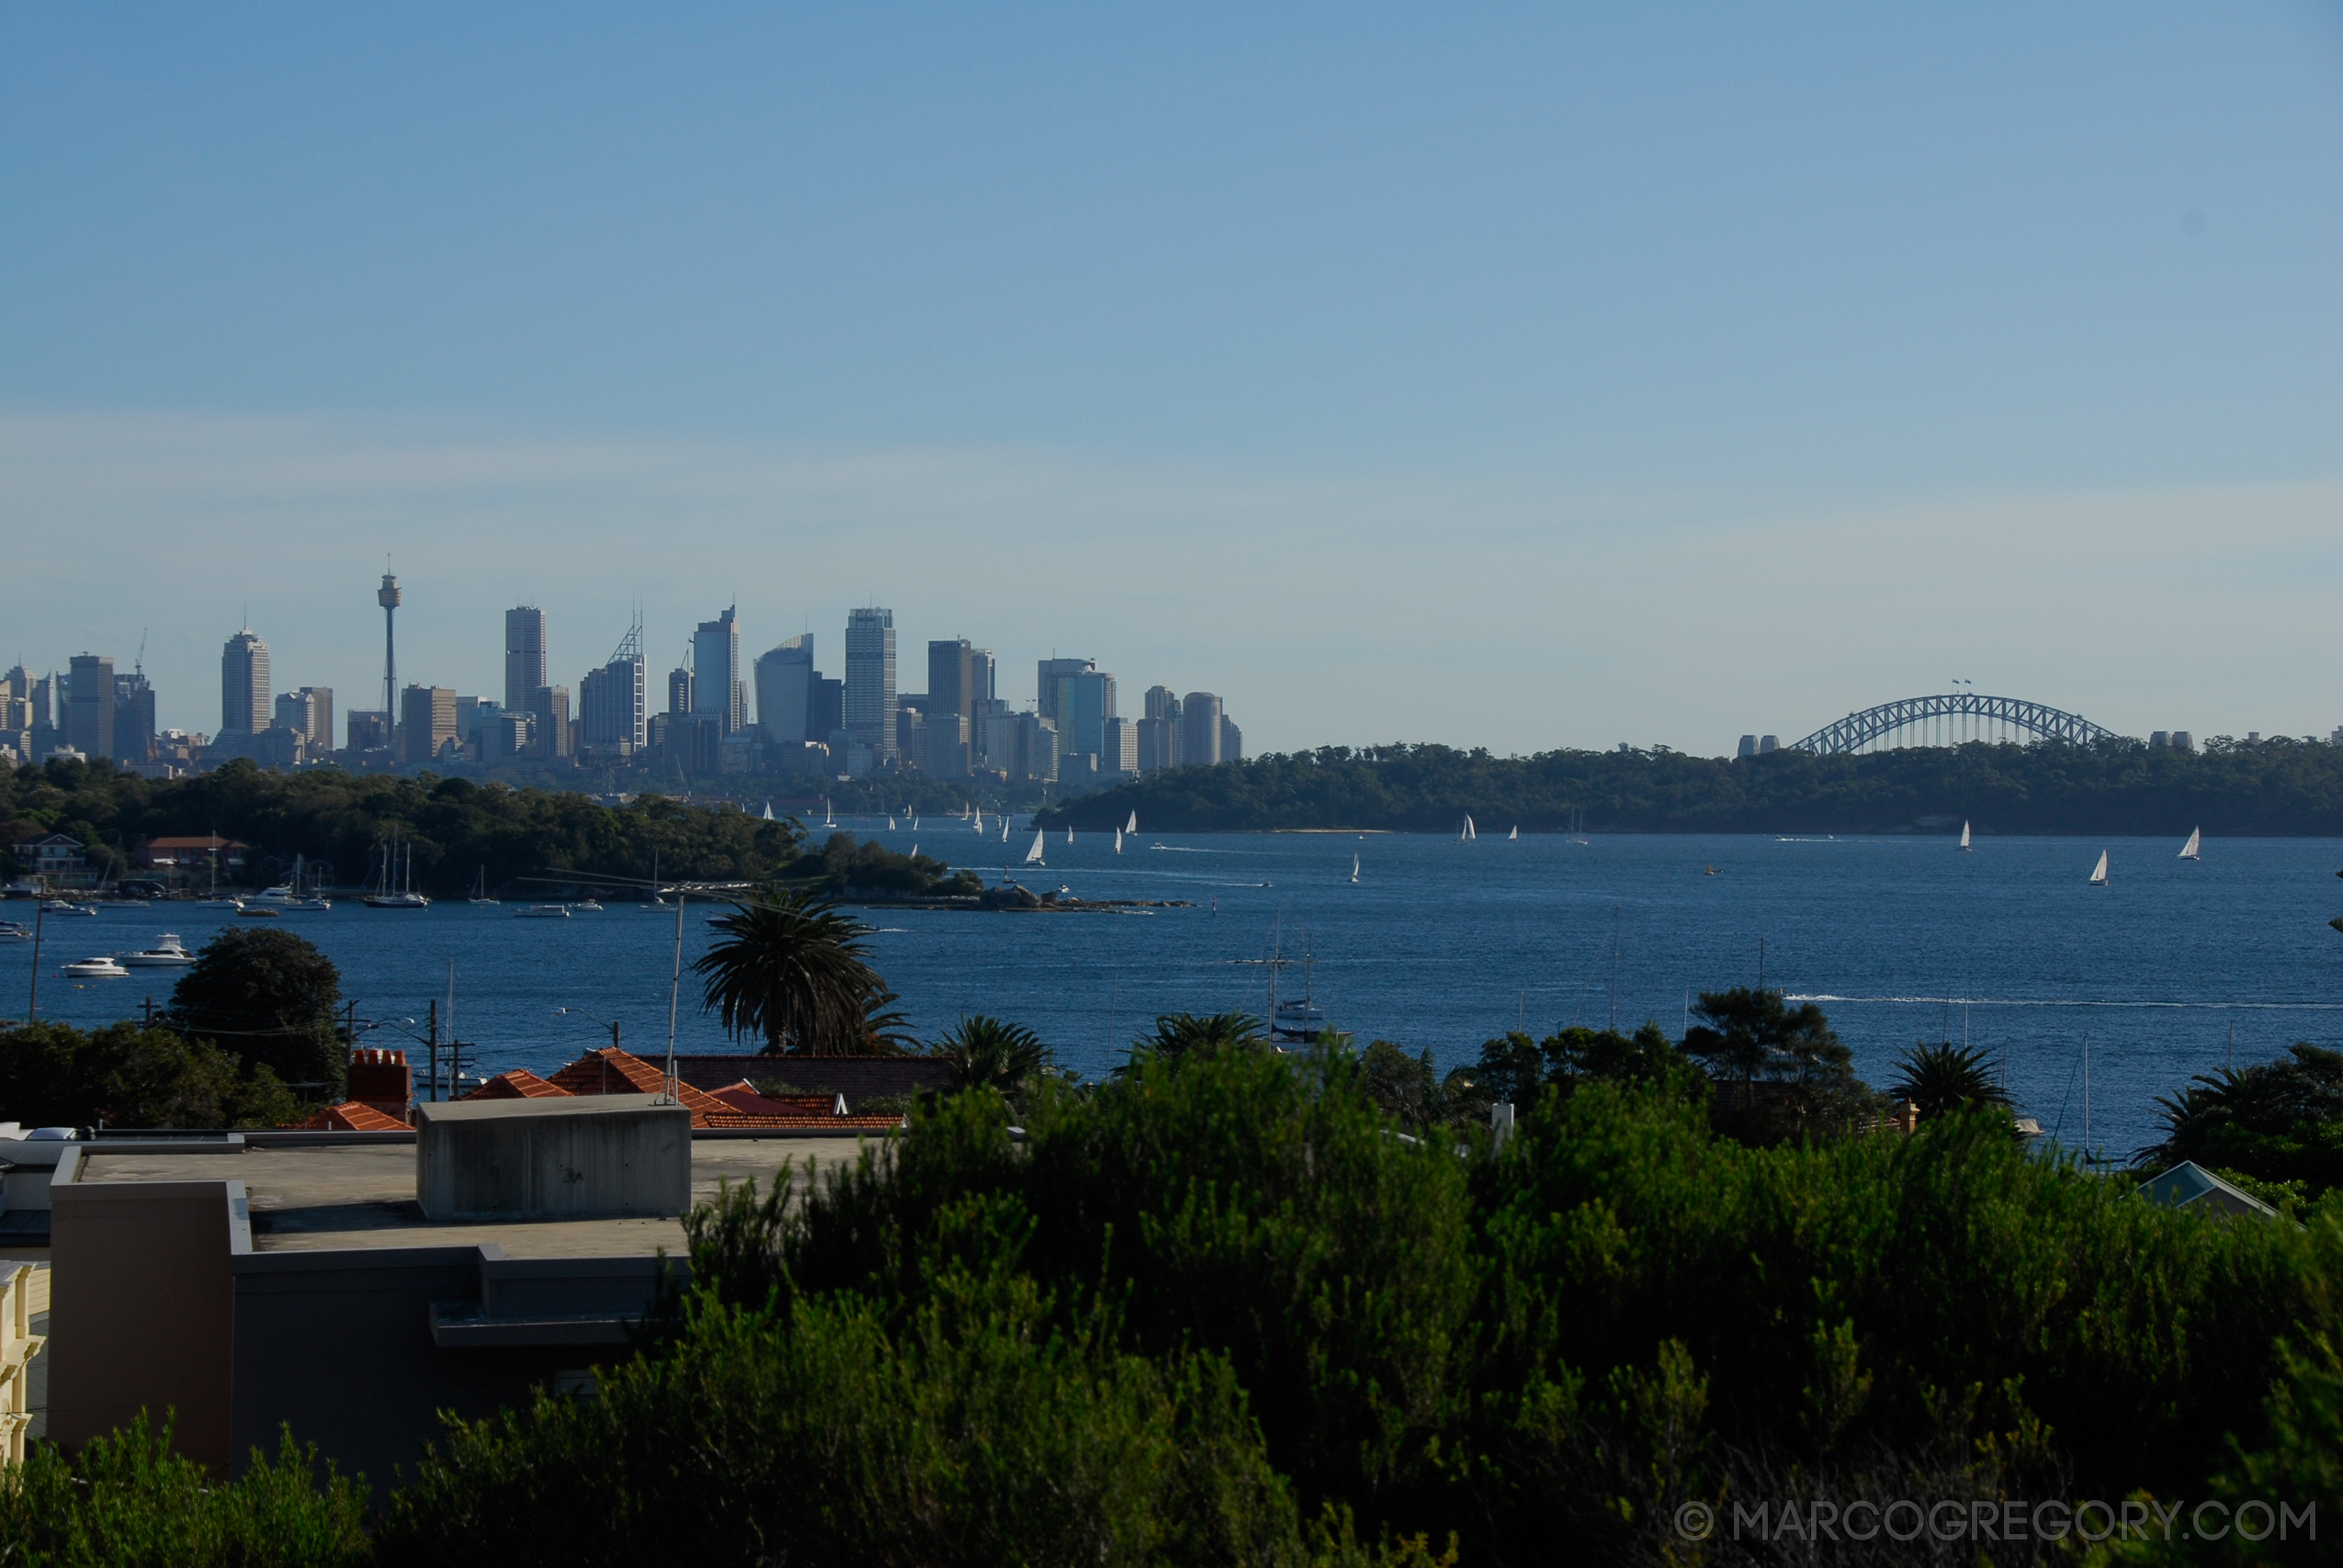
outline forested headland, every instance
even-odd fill
[[[1338,829],[1454,832],[1468,812],[1485,830],[1563,831],[1576,819],[1592,832],[1951,832],[1968,820],[1978,834],[2168,834],[2180,838],[2196,826],[2213,836],[2343,836],[2343,745],[2279,737],[2252,742],[2214,739],[2195,752],[2114,739],[2089,745],[1983,743],[1831,757],[1791,750],[1736,759],[1697,757],[1663,749],[1610,751],[1558,750],[1515,758],[1432,744],[1322,749],[1170,771],[1051,808],[1042,824],[1105,831],[1136,813],[1145,831]]]
[[[911,858],[843,833],[811,846],[802,824],[646,795],[617,807],[576,792],[478,784],[467,779],[350,773],[329,768],[290,773],[265,771],[243,760],[199,776],[158,782],[77,762],[55,761],[0,774],[0,854],[32,836],[62,831],[85,845],[91,865],[125,873],[139,844],[153,838],[214,834],[249,845],[244,880],[288,875],[298,855],[344,887],[360,883],[379,852],[395,835],[403,861],[411,849],[413,886],[435,896],[458,896],[483,877],[489,890],[527,892],[566,874],[649,881],[791,882],[888,893],[975,893],[977,880],[931,857]]]

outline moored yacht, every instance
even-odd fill
[[[129,971],[109,955],[101,955],[62,964],[62,972],[66,976],[75,978],[105,978],[128,977]]]
[[[196,962],[196,955],[186,950],[177,933],[161,933],[153,948],[114,954],[116,961],[126,967],[165,968],[187,967]]]

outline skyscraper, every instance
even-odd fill
[[[979,696],[975,689],[979,653],[966,638],[952,640],[931,640],[928,645],[928,687],[921,761],[925,770],[940,777],[964,777],[969,770],[974,710]]]
[[[580,738],[583,748],[599,751],[637,751],[647,744],[646,661],[643,654],[640,622],[638,618],[606,665],[584,677],[580,688]],[[688,712],[688,692],[684,710]]]
[[[505,612],[504,707],[509,711],[528,708],[533,695],[549,683],[546,645],[546,618],[543,610],[530,606],[517,606]]]
[[[432,762],[456,739],[456,693],[454,689],[410,685],[403,690],[399,722],[402,761],[418,765]]]
[[[108,658],[85,654],[74,657],[70,662],[66,699],[65,743],[90,760],[116,758],[115,713],[116,690],[112,661]]]
[[[1220,697],[1209,693],[1193,692],[1183,697],[1180,744],[1182,765],[1210,765],[1221,761],[1223,710]]]
[[[668,705],[666,711],[670,716],[679,719],[689,717],[693,712],[695,687],[694,672],[687,667],[677,667],[670,672],[668,680]]]
[[[1039,717],[1055,721],[1059,718],[1058,697],[1061,681],[1071,676],[1095,671],[1095,660],[1083,659],[1054,658],[1037,661],[1036,712]]]
[[[271,692],[269,651],[266,643],[247,626],[230,638],[224,646],[221,661],[222,691],[221,729],[221,735],[246,736],[269,728]]]
[[[896,697],[896,642],[891,609],[867,607],[851,610],[845,634],[844,729],[850,743],[867,746],[875,761],[894,759],[897,755]]]
[[[115,678],[115,753],[119,761],[134,763],[153,761],[156,732],[154,690],[141,670],[129,674],[118,674]]]
[[[1220,761],[1236,761],[1243,760],[1243,748],[1241,731],[1235,722],[1224,716],[1220,725],[1221,745]]]
[[[814,655],[814,634],[806,633],[786,639],[758,658],[754,666],[756,721],[766,742],[784,745],[827,739],[811,733],[809,728]]]
[[[739,633],[733,608],[730,607],[717,619],[698,624],[693,640],[693,715],[717,719],[720,735],[728,735],[746,723],[746,688],[741,677]]]

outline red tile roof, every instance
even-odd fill
[[[524,1068],[516,1068],[493,1076],[479,1088],[456,1098],[459,1100],[490,1100],[525,1098],[570,1097],[571,1091],[554,1084]]]
[[[879,1132],[900,1125],[900,1116],[836,1116],[834,1098],[819,1096],[767,1098],[750,1092],[747,1098],[760,1103],[746,1106],[730,1099],[741,1085],[715,1096],[679,1080],[676,1086],[677,1100],[691,1111],[695,1128],[798,1130],[847,1128]],[[568,1094],[663,1093],[667,1085],[662,1066],[613,1046],[590,1053],[553,1075],[548,1087]]]
[[[294,1124],[294,1130],[377,1132],[407,1130],[407,1123],[371,1106],[354,1100],[323,1108],[303,1122]]]

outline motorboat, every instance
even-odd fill
[[[552,904],[535,904],[525,906],[515,910],[514,918],[529,919],[567,919],[571,917],[571,908],[567,905],[556,903]]]
[[[44,914],[54,917],[81,917],[96,918],[97,910],[94,906],[75,903],[62,898],[51,898],[43,901],[40,908]]]
[[[241,901],[243,905],[267,908],[278,913],[321,913],[331,910],[331,902],[323,897],[298,893],[290,885],[278,885],[251,896]]]
[[[62,967],[62,974],[68,977],[80,979],[128,977],[129,971],[110,956],[101,955],[66,964]]]
[[[184,968],[197,962],[196,955],[186,950],[178,934],[166,932],[160,935],[153,948],[114,954],[116,961],[126,967],[156,968]]]
[[[15,920],[0,920],[0,941],[30,941],[34,933],[28,928]]]
[[[243,907],[242,901],[236,897],[209,897],[195,902],[194,907],[199,909],[228,911],[232,912],[241,910]]]
[[[568,906],[572,910],[586,912],[603,912],[604,907],[597,900],[589,897]]]

